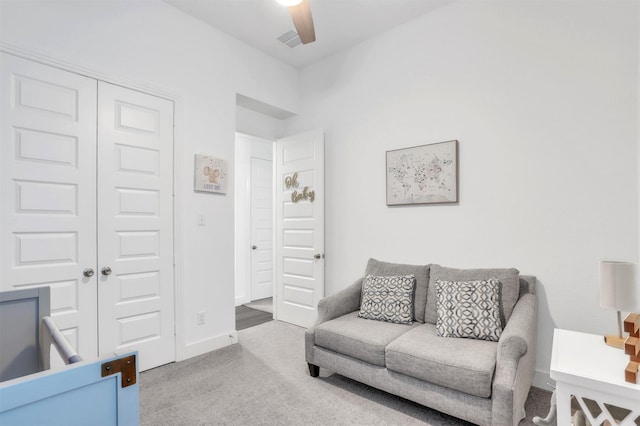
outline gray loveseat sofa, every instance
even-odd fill
[[[388,263],[370,259],[364,275],[381,276],[414,275],[416,279],[413,303],[413,324],[402,324],[359,318],[364,277],[343,290],[319,301],[317,322],[305,332],[306,359],[311,376],[318,377],[320,367],[437,410],[479,425],[516,425],[525,417],[524,406],[534,375],[536,344],[537,303],[535,291],[535,276],[520,276],[516,269],[455,269],[432,265],[417,266]],[[496,278],[499,282],[500,315],[503,328],[498,342],[465,338],[439,337],[436,333],[436,280],[463,281]]]

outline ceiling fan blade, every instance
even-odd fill
[[[303,44],[307,44],[315,41],[316,39],[314,25],[308,0],[303,0],[299,5],[290,7],[290,12],[294,25]]]

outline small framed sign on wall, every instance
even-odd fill
[[[227,178],[228,172],[226,160],[207,155],[199,154],[195,154],[195,168],[194,191],[200,191],[227,194]]]

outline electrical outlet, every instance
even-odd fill
[[[204,325],[206,322],[206,316],[205,311],[201,311],[197,313],[197,324],[200,325]]]

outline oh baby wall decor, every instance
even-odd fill
[[[292,175],[286,176],[284,180],[285,186],[287,190],[293,189],[291,196],[291,203],[297,203],[304,200],[307,200],[314,203],[315,197],[315,190],[310,190],[308,186],[305,186],[302,190],[298,190],[299,186],[298,179],[298,174],[297,172]]]

